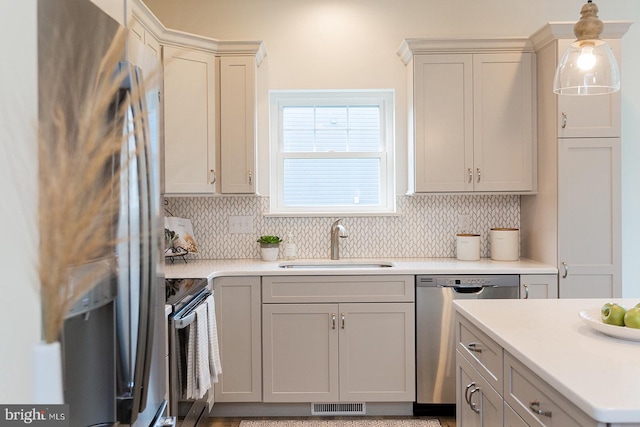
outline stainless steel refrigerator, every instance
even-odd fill
[[[125,104],[127,113],[121,122],[115,123],[115,117],[105,117],[105,128],[114,124],[123,134],[122,154],[113,158],[113,164],[127,162],[127,168],[115,169],[120,176],[118,219],[113,226],[113,236],[118,242],[115,252],[109,256],[116,268],[110,278],[100,283],[74,306],[67,315],[62,333],[64,396],[69,408],[70,426],[126,425],[139,426],[154,426],[166,413],[166,323],[164,315],[164,259],[160,256],[163,232],[160,213],[160,153],[159,143],[160,115],[159,111],[160,65],[154,54],[137,40],[129,36],[119,70],[113,70],[114,77],[119,71],[125,71],[127,76],[113,102],[114,109]],[[75,104],[92,83],[98,63],[119,27],[118,23],[103,12],[89,0],[38,0],[39,113],[41,123],[49,119],[55,105],[69,112],[67,126],[73,132]],[[145,97],[131,99],[131,87],[144,87]]]

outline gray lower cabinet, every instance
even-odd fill
[[[523,299],[553,299],[558,298],[558,274],[530,274],[528,275],[520,275],[520,297]]]
[[[220,277],[213,280],[216,315],[222,370],[218,383],[214,385],[216,402],[262,402],[261,316],[260,277]]]
[[[456,402],[456,422],[458,426],[468,427],[499,426],[503,426],[503,399],[497,392],[471,364],[470,364],[458,350],[456,353],[457,375],[457,388],[462,391],[458,394]]]
[[[413,276],[276,276],[263,278],[263,364],[264,402],[411,402],[415,400],[415,318]]]
[[[592,419],[479,329],[466,319],[458,314],[456,322],[457,342],[456,359],[457,381],[456,414],[458,427],[495,426],[514,427],[536,426],[549,427],[555,426],[570,427],[604,427],[604,425]]]

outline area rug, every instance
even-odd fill
[[[406,419],[374,419],[368,420],[360,419],[320,420],[316,419],[304,420],[285,420],[242,420],[239,427],[441,427],[439,420]]]

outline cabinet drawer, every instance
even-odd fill
[[[460,352],[483,377],[502,395],[503,383],[502,379],[503,371],[503,352],[502,347],[461,316],[457,314],[456,331],[456,337],[457,347]]]
[[[590,418],[535,374],[507,352],[505,352],[504,369],[505,386],[504,395],[505,402],[529,425],[573,427],[582,427],[595,426],[599,424]]]
[[[415,296],[414,276],[408,275],[388,275],[382,276],[267,276],[262,278],[262,303],[309,303],[332,302],[414,302]]]

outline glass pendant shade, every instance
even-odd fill
[[[589,1],[581,10],[582,17],[573,29],[577,39],[566,50],[556,70],[553,87],[555,93],[565,95],[596,95],[617,92],[620,88],[620,72],[614,55],[608,44],[599,38],[603,25],[597,15],[598,10],[596,5]]]

